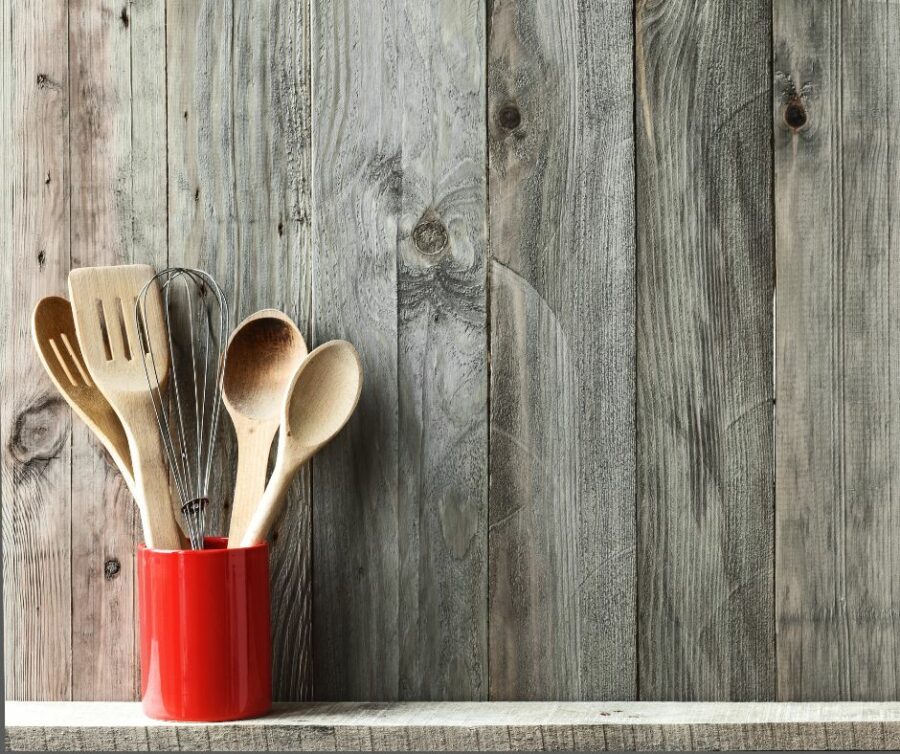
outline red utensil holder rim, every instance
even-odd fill
[[[257,543],[252,545],[235,548],[227,548],[228,537],[218,537],[208,536],[203,539],[205,543],[214,543],[220,546],[212,547],[206,547],[201,550],[189,549],[165,549],[149,548],[143,543],[139,543],[138,548],[139,552],[143,550],[160,556],[173,555],[181,557],[206,556],[228,552],[233,553],[244,551],[253,551],[268,548],[268,542]]]

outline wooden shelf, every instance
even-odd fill
[[[10,750],[476,750],[695,750],[900,749],[900,703],[684,703],[662,702],[594,703],[418,703],[345,703],[281,704],[267,717],[233,723],[204,724],[159,722],[145,718],[138,703],[68,702],[6,702],[5,745]]]

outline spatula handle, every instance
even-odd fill
[[[273,525],[282,511],[285,498],[295,475],[303,463],[289,467],[278,459],[271,477],[247,527],[240,542],[240,546],[247,547],[265,541]]]
[[[153,425],[145,423],[136,426],[145,426],[146,430],[138,436],[126,427],[135,475],[135,485],[137,493],[137,502],[141,515],[145,543],[148,547],[156,549],[182,549],[182,541],[174,514],[169,479],[169,472],[164,460],[164,451],[159,433]]]

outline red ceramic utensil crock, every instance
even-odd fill
[[[271,645],[269,607],[268,546],[264,543],[245,548],[227,549],[227,538],[207,538],[205,550],[155,550],[140,546],[138,552],[138,572],[143,712],[156,719],[210,722],[254,717],[266,713],[271,707]]]

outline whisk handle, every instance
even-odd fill
[[[260,543],[265,541],[273,525],[282,511],[285,499],[294,477],[302,464],[288,465],[279,461],[275,466],[272,475],[243,535],[238,546],[245,547]]]

